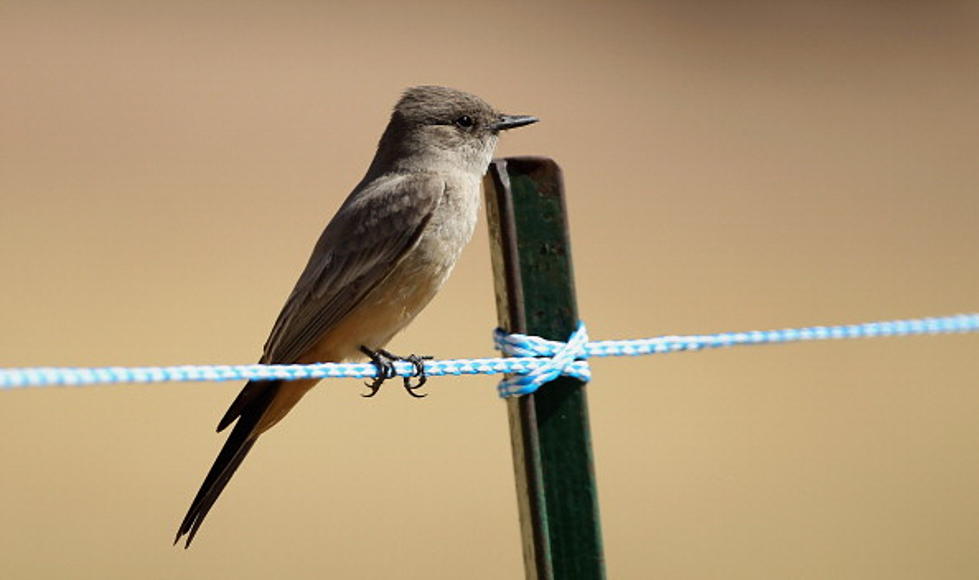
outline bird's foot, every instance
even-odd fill
[[[396,371],[393,363],[395,359],[389,356],[387,351],[382,350],[374,351],[362,345],[359,350],[368,357],[377,369],[377,376],[370,382],[364,383],[370,390],[369,394],[362,394],[363,397],[369,398],[375,396],[384,382],[388,379],[396,376]]]
[[[432,356],[421,356],[413,354],[406,357],[398,356],[384,349],[372,350],[362,345],[360,349],[378,369],[377,376],[373,381],[364,384],[371,390],[369,394],[363,394],[364,397],[373,397],[379,390],[384,381],[397,375],[394,362],[399,361],[407,362],[413,365],[415,372],[411,375],[403,377],[403,385],[408,394],[416,398],[423,398],[427,394],[414,392],[423,386],[427,381],[424,365],[424,360],[432,360]],[[418,379],[414,385],[410,380],[414,378]]]
[[[411,363],[415,369],[415,374],[403,378],[403,385],[408,394],[416,398],[422,398],[428,395],[424,393],[416,393],[415,391],[423,386],[427,381],[427,376],[425,372],[424,363],[425,360],[432,360],[433,356],[421,356],[412,354],[407,357],[402,357],[401,360]],[[417,378],[417,382],[413,385],[411,383],[411,378]]]

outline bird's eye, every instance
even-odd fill
[[[454,123],[460,127],[467,128],[473,126],[474,122],[472,118],[467,115],[463,115],[455,120]]]

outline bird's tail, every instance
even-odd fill
[[[186,534],[185,548],[189,546],[209,511],[257,439],[258,435],[265,430],[266,426],[259,424],[281,388],[281,382],[263,382],[259,389],[254,383],[247,384],[241,393],[248,392],[252,394],[245,403],[237,408],[237,422],[205,478],[177,532],[174,545]],[[222,420],[223,427],[231,422]]]

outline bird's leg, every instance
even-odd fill
[[[409,376],[403,377],[403,384],[407,393],[413,397],[418,398],[422,398],[427,395],[414,392],[423,386],[427,381],[423,360],[432,360],[433,356],[421,356],[413,354],[406,357],[397,355],[383,349],[379,349],[377,353],[391,361],[402,361],[407,362],[413,365],[415,372]],[[417,377],[417,382],[413,385],[410,380]]]
[[[370,393],[361,396],[369,398],[376,395],[384,381],[395,376],[396,372],[393,361],[398,359],[383,349],[376,351],[370,349],[365,346],[361,346],[360,351],[368,357],[377,369],[377,377],[370,382],[364,384],[370,389]]]
[[[372,397],[377,394],[382,384],[388,379],[395,377],[397,373],[394,362],[399,361],[407,362],[413,365],[415,372],[411,375],[403,377],[403,385],[408,394],[416,398],[422,398],[427,395],[414,392],[423,386],[427,381],[424,365],[424,360],[431,360],[433,356],[421,356],[413,354],[406,357],[396,355],[384,349],[372,350],[365,346],[361,346],[360,351],[368,357],[377,369],[377,377],[370,382],[364,384],[370,389],[370,392],[361,396],[366,397]],[[412,377],[418,379],[414,385],[411,381]]]

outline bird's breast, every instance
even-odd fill
[[[403,291],[413,294],[418,291],[434,295],[442,285],[452,270],[462,250],[472,237],[478,215],[479,199],[479,179],[472,178],[448,183],[443,197],[430,218],[415,247],[404,258],[397,269],[401,271],[399,277],[405,282]]]
[[[443,197],[433,213],[419,241],[418,248],[423,256],[427,256],[438,262],[448,262],[448,267],[453,266],[464,246],[471,240],[477,219],[480,199],[480,178],[467,175],[465,178],[458,178],[447,182]]]

